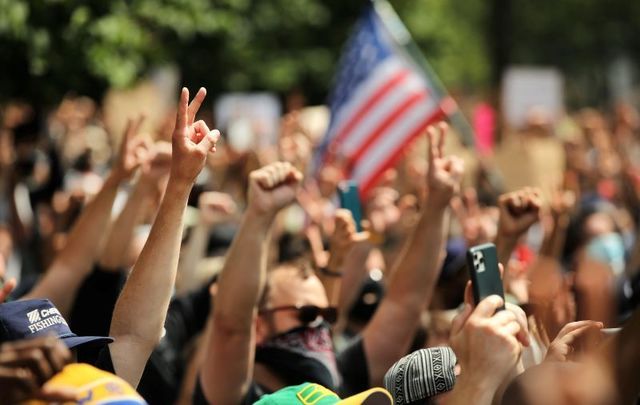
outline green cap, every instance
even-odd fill
[[[272,394],[264,396],[253,405],[358,405],[394,405],[389,393],[384,388],[374,388],[345,399],[340,399],[335,393],[320,385],[311,383],[306,383],[296,386],[290,386],[282,389]]]

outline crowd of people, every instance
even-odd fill
[[[100,108],[86,97],[69,97],[47,115],[18,102],[2,108],[0,144],[0,403],[107,403],[192,404],[574,404],[636,404],[640,396],[640,120],[632,107],[621,105],[610,114],[584,109],[556,124],[533,113],[523,129],[503,136],[514,163],[544,170],[525,187],[512,187],[523,179],[500,168],[497,150],[480,154],[463,148],[447,124],[435,123],[362,199],[364,219],[356,225],[351,212],[338,206],[336,192],[347,173],[336,161],[316,169],[312,159],[318,144],[295,109],[283,117],[276,145],[238,151],[198,113],[207,93],[203,87],[193,96],[183,87],[174,116],[154,128],[144,127],[144,116],[131,117],[120,138],[104,129]],[[466,263],[467,248],[491,242],[496,246],[505,296],[493,295],[475,303]],[[544,144],[541,163],[529,149]]]

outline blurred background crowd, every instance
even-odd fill
[[[210,292],[221,270],[248,203],[249,173],[277,161],[288,162],[306,177],[293,204],[281,211],[275,221],[268,263],[304,262],[318,273],[339,315],[334,335],[335,347],[347,347],[371,320],[384,296],[390,272],[411,236],[424,207],[429,165],[426,135],[409,145],[397,163],[383,173],[362,200],[366,238],[345,238],[336,219],[338,185],[348,176],[337,161],[318,168],[313,161],[330,122],[329,109],[324,106],[341,48],[362,9],[363,2],[338,0],[224,0],[213,5],[205,0],[60,1],[0,0],[0,275],[6,281],[16,278],[15,299],[28,293],[55,260],[84,207],[101,191],[118,153],[128,119],[138,122],[136,134],[150,165],[118,190],[110,216],[120,226],[132,198],[141,200],[119,258],[104,253],[92,263],[101,268],[131,269],[145,244],[166,188],[178,84],[206,86],[210,95],[197,117],[222,133],[215,152],[197,177],[185,213],[175,296]],[[535,316],[540,352],[532,351],[530,364],[536,364],[565,324],[578,320],[596,320],[605,328],[617,328],[630,318],[640,302],[640,126],[638,80],[640,3],[618,0],[584,2],[567,0],[525,2],[516,0],[418,1],[391,1],[429,62],[468,119],[468,126],[454,126],[444,146],[445,154],[460,156],[466,166],[459,193],[451,199],[440,275],[429,305],[423,309],[411,350],[448,344],[452,321],[462,305],[467,281],[466,249],[482,243],[495,242],[505,270],[505,299]],[[140,391],[150,403],[190,403],[202,354],[200,334],[206,321],[208,307],[170,362],[172,366],[155,377],[163,386]],[[342,269],[342,288],[334,289],[321,272]],[[70,320],[71,330],[82,329],[83,317]],[[523,225],[520,209],[535,216]]]

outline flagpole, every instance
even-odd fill
[[[435,90],[438,96],[442,99],[449,98],[453,100],[435,72],[426,59],[397,14],[391,5],[387,0],[370,0],[383,25],[396,43],[400,47],[412,58],[434,85]],[[475,137],[473,129],[456,104],[455,112],[450,117],[452,125],[459,131],[462,143],[466,146],[473,146]]]

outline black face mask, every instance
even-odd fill
[[[333,391],[337,389],[340,383],[340,376],[338,372],[330,331],[328,324],[323,324],[313,327],[308,326],[295,328],[271,338],[263,344],[257,347],[255,356],[256,362],[266,365],[271,371],[279,376],[286,385],[297,385],[307,382],[317,383]]]

